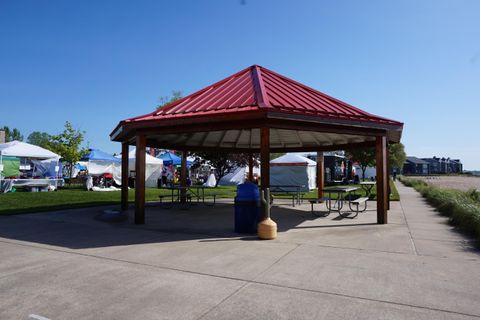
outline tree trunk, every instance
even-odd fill
[[[365,181],[365,176],[366,168],[368,167],[364,166],[361,166],[362,174],[362,181]]]

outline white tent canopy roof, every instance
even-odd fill
[[[51,158],[59,159],[60,157],[59,155],[52,152],[48,150],[35,145],[30,144],[19,141],[12,141],[4,144],[0,144],[0,154],[3,156],[7,156],[24,157],[42,159],[53,159]]]
[[[306,165],[316,165],[316,162],[310,159],[300,155],[298,154],[288,153],[284,155],[270,161],[270,164],[302,164],[302,163]]]
[[[150,154],[146,153],[146,155],[145,162],[151,164],[163,164],[163,160],[152,156]],[[134,149],[130,151],[128,156],[129,160],[135,160],[136,156],[136,150],[134,147]],[[119,155],[118,158],[121,158],[121,155]]]

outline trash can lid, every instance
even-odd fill
[[[242,200],[258,200],[260,199],[260,195],[259,191],[258,186],[252,183],[248,182],[247,182],[237,186],[237,197],[236,195],[237,200],[241,201]]]

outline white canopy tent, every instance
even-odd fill
[[[162,174],[163,160],[152,156],[147,153],[145,159],[146,164],[145,169],[145,187],[157,187],[157,183],[158,179],[160,179]],[[134,149],[129,152],[129,171],[135,171],[136,155],[136,150]],[[118,185],[122,181],[116,181]],[[121,159],[121,154],[120,156],[116,156]]]
[[[233,170],[220,179],[218,185],[238,185],[244,183],[246,179],[249,172],[249,170],[248,166],[243,166],[245,167],[239,167]],[[254,175],[259,176],[260,176],[260,168],[258,167],[254,167],[253,170]]]
[[[30,144],[19,141],[14,141],[0,144],[0,156],[9,156],[29,158],[42,159],[60,159],[60,156],[48,150],[35,145]]]
[[[0,144],[0,189],[3,189],[5,192],[11,190],[14,185],[29,186],[35,184],[37,184],[41,181],[37,179],[23,179],[3,180],[2,176],[3,166],[3,157],[8,157],[26,158],[34,160],[45,160],[34,163],[48,169],[44,171],[51,172],[50,176],[56,179],[41,179],[42,186],[49,185],[53,186],[56,190],[59,181],[58,177],[59,173],[59,162],[60,156],[52,151],[30,144],[15,140],[7,143]],[[3,185],[2,180],[7,183]],[[63,184],[63,178],[61,182]],[[37,174],[39,173],[37,169]]]
[[[274,185],[289,186],[300,186],[302,191],[307,191],[315,189],[316,185],[316,162],[300,155],[296,154],[286,154],[270,161],[270,183],[273,187]]]

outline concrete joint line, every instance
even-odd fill
[[[403,207],[402,200],[402,195],[400,195],[400,205],[401,210],[404,217],[407,228],[413,249],[415,253],[415,255],[419,255],[419,254],[416,247],[412,234],[407,218]],[[400,194],[400,191],[398,191],[399,193]],[[399,189],[398,187],[397,190]]]

